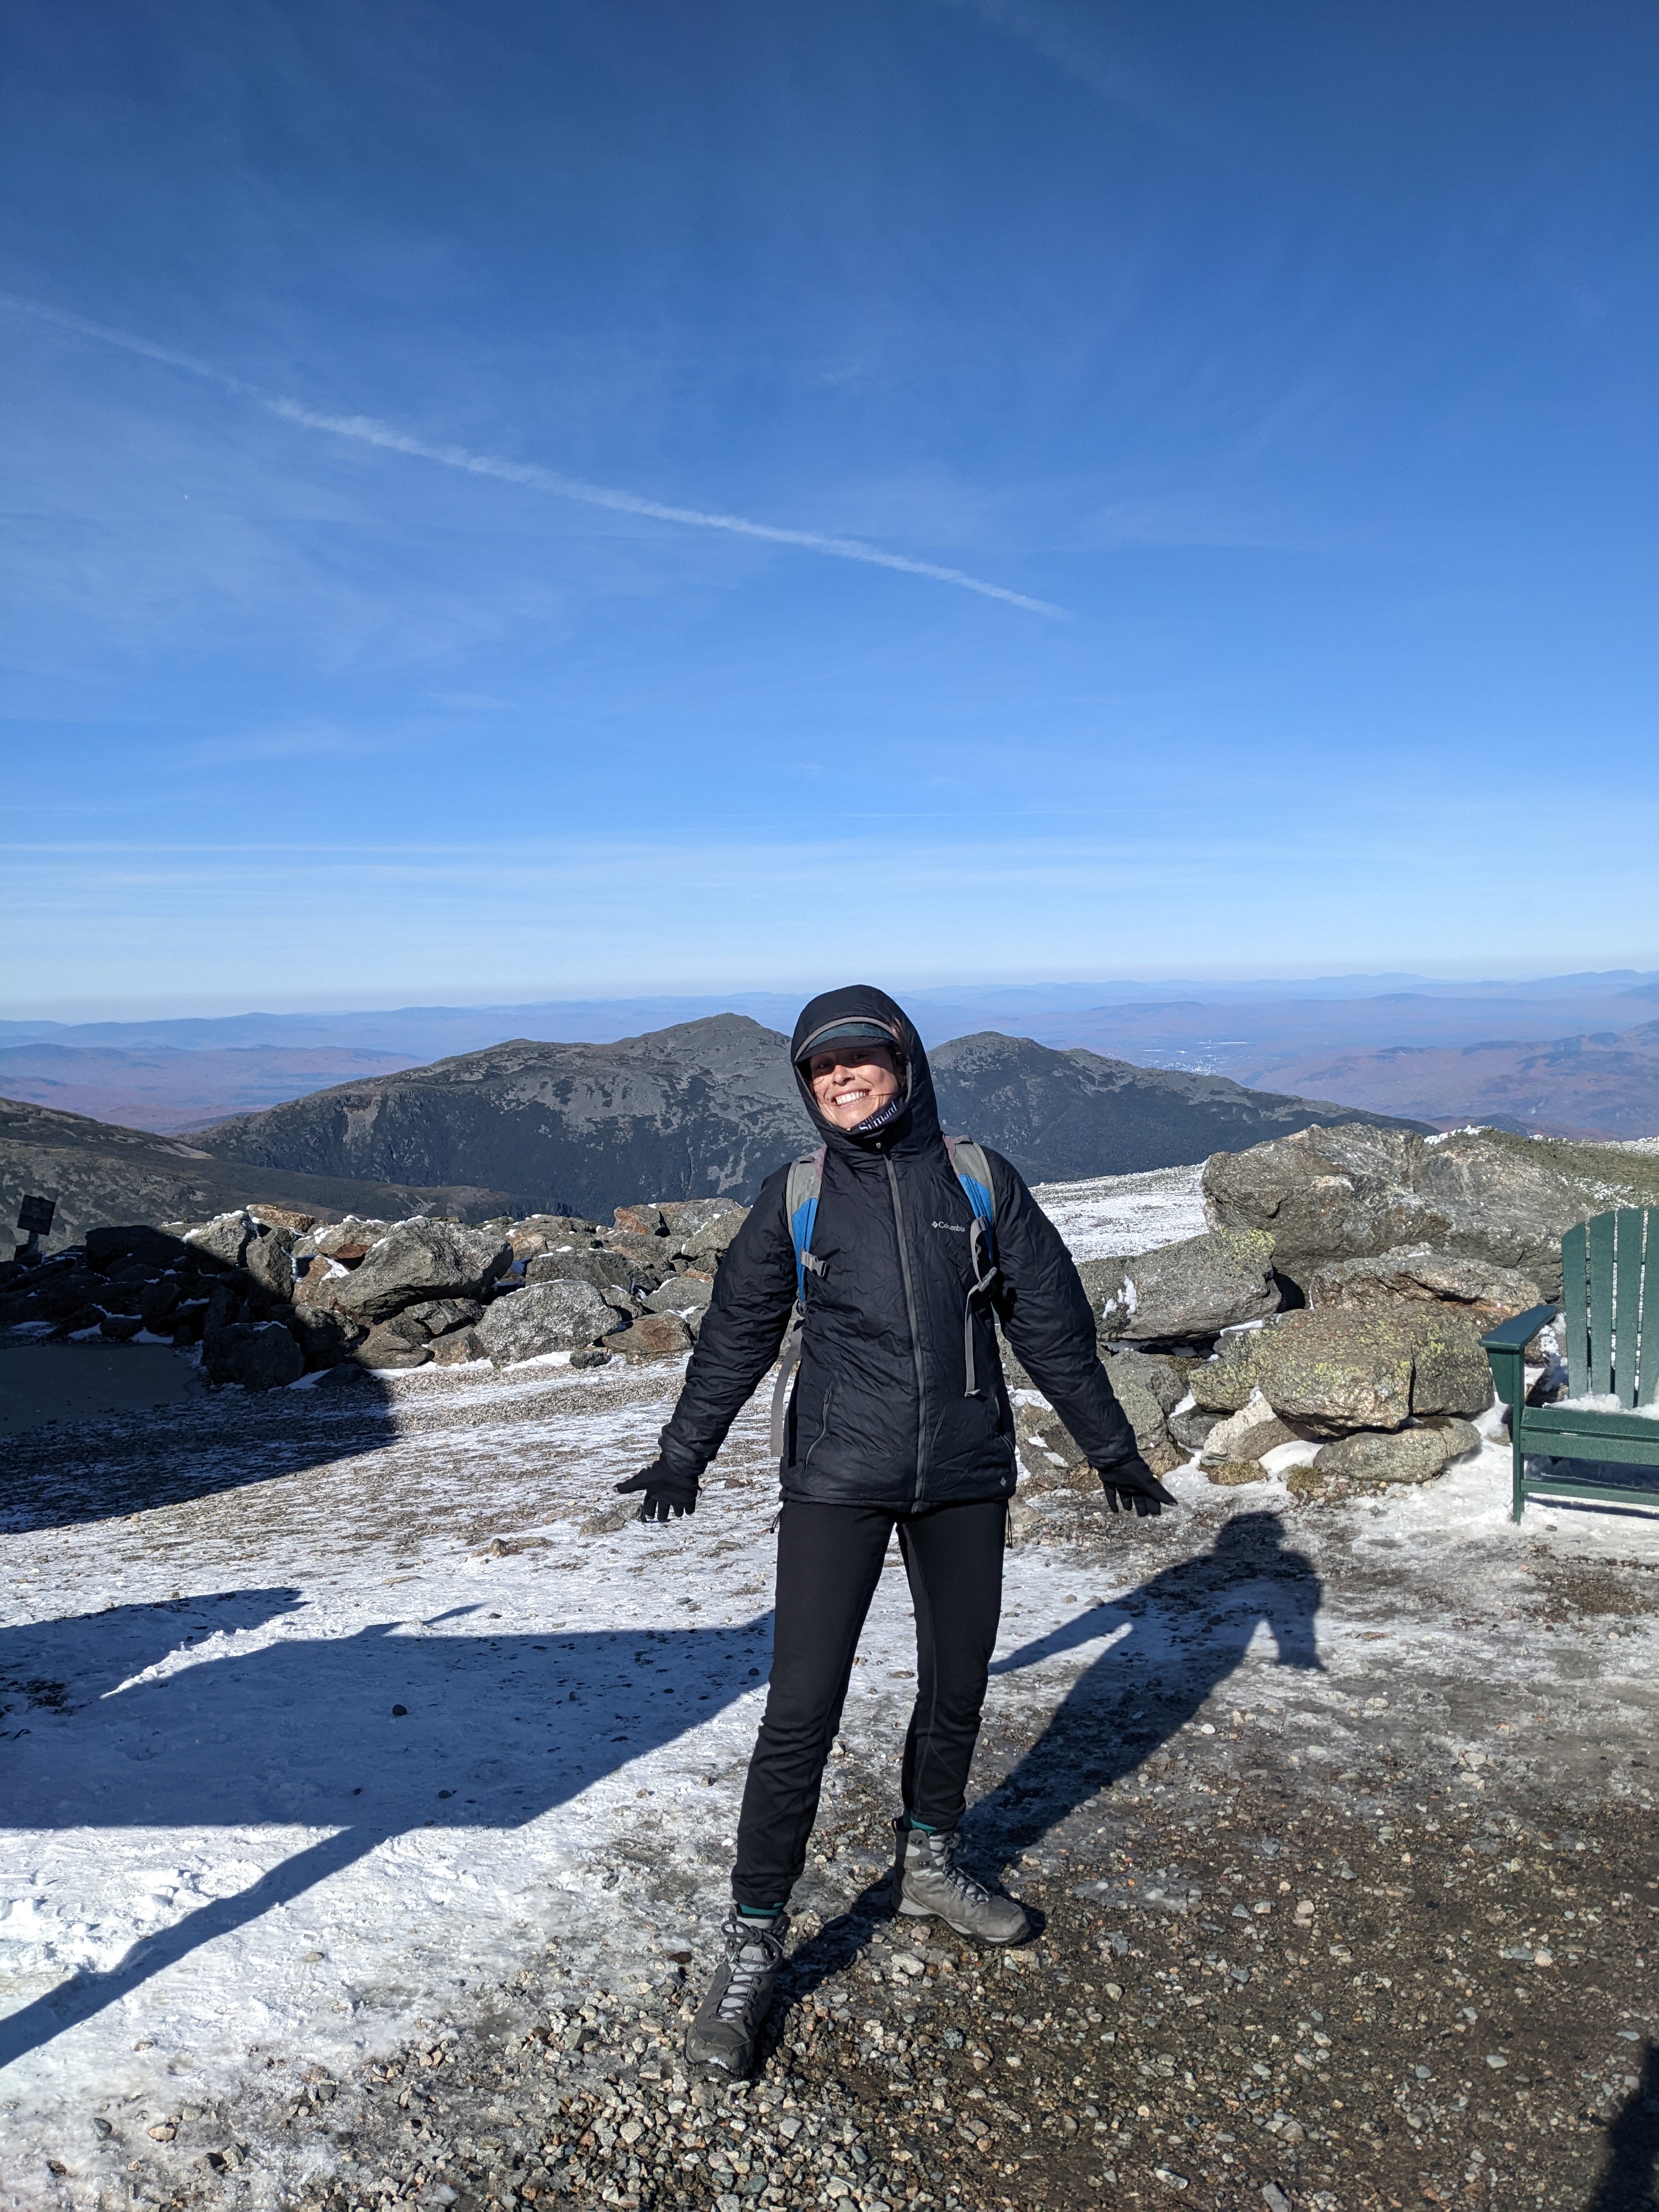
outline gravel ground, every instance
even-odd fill
[[[277,2125],[326,2140],[336,2174],[294,2201],[334,2212],[404,2198],[471,2208],[554,2201],[633,2206],[842,2203],[849,2207],[1159,2204],[1176,2194],[1212,2207],[1379,2208],[1451,2203],[1633,2212],[1652,2203],[1659,2118],[1653,1957],[1659,1905],[1651,1827],[1609,1806],[1549,1804],[1416,1770],[1395,1751],[1314,1792],[1241,1722],[1202,1760],[1176,1758],[1071,1815],[1009,1871],[1043,1923],[1038,1942],[1011,1954],[966,1950],[945,1930],[890,1918],[882,1876],[836,1899],[884,1850],[882,1793],[866,1775],[848,1777],[797,1942],[757,2081],[742,2090],[689,2083],[678,2058],[697,1970],[684,1952],[661,1960],[647,1984],[567,1978],[554,1950],[503,1983],[483,2020],[425,2023],[401,2052],[351,2081],[288,2067]],[[210,2148],[189,2184],[143,2187],[144,2158],[129,2170],[146,2202],[238,2204],[234,2111],[166,2122]],[[1000,1763],[1029,1747],[1004,1740]]]
[[[1521,1531],[1453,1481],[1382,1503],[1218,1490],[1177,1475],[1185,1510],[1146,1525],[1073,1510],[1010,1559],[1010,1610],[976,1778],[969,1856],[1042,1915],[1034,1945],[991,1955],[887,1911],[890,1760],[909,1687],[860,1678],[797,1911],[793,1960],[758,2081],[737,2091],[687,2083],[678,2044],[714,1945],[749,1705],[678,1779],[648,1762],[584,1789],[580,1853],[556,1864],[561,1810],[548,1810],[558,1925],[486,1881],[469,1910],[490,1928],[483,1969],[366,1999],[331,2042],[323,2002],[255,2037],[233,2087],[192,2068],[179,2015],[215,1989],[159,1974],[121,2013],[135,2086],[68,2084],[44,2136],[0,2073],[0,2203],[25,2209],[143,2204],[337,2212],[385,2204],[749,2205],[1202,2206],[1335,2212],[1441,2203],[1625,2212],[1651,2205],[1659,2122],[1652,1781],[1659,1549],[1638,1517],[1535,1510]],[[737,1436],[699,1516],[667,1542],[607,1523],[605,1485],[649,1437],[678,1379],[671,1369],[570,1378],[416,1374],[337,1409],[236,1395],[35,1439],[7,1492],[15,1634],[103,1603],[160,1623],[189,1675],[189,1590],[306,1581],[306,1561],[328,1563],[307,1604],[488,1605],[489,1650],[550,1613],[672,1620],[684,1606],[733,1622],[766,1603],[763,1414]],[[360,1899],[342,1879],[307,1896],[306,1928],[333,1911],[306,1960],[348,1952]],[[887,1673],[904,1605],[886,1593],[866,1650]],[[41,1665],[36,1738],[77,1721]]]

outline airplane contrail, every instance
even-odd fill
[[[257,404],[283,421],[321,433],[350,439],[471,474],[541,490],[562,498],[620,513],[736,534],[924,577],[1047,617],[1061,617],[1065,610],[955,568],[889,552],[862,540],[767,524],[738,515],[683,507],[576,479],[533,463],[518,462],[414,437],[370,416],[331,415],[271,393],[192,356],[21,295],[0,292],[0,306],[88,338],[182,371]]]

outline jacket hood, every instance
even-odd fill
[[[931,1073],[921,1041],[912,1022],[895,1000],[874,986],[853,985],[818,994],[801,1012],[791,1041],[791,1058],[803,1103],[814,1127],[830,1148],[853,1157],[919,1151],[937,1141],[941,1134]],[[866,1134],[840,1129],[820,1113],[800,1059],[816,1035],[848,1020],[874,1023],[890,1041],[900,1074],[899,1112],[882,1127]]]

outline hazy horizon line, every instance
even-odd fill
[[[68,1028],[185,1021],[289,1020],[529,1011],[547,1007],[704,1006],[714,1002],[769,1001],[810,997],[825,986],[817,981],[789,985],[569,990],[556,993],[501,987],[492,995],[398,999],[393,991],[380,1004],[326,994],[253,1006],[222,998],[161,1000],[70,1000],[0,1001],[0,1030],[39,1025]],[[1459,984],[1504,991],[1529,986],[1659,981],[1659,969],[1620,965],[1500,973],[1460,965],[1436,969],[1275,972],[1234,971],[1053,978],[1037,981],[989,980],[890,984],[895,994],[927,1002],[960,996],[1027,998],[1047,993],[1132,990],[1134,999],[1158,988],[1261,989],[1352,986],[1358,996],[1385,995],[1401,986],[1431,985],[1440,991]]]

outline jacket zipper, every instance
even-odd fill
[[[927,1493],[926,1474],[927,1397],[924,1360],[921,1343],[909,1257],[902,1215],[898,1182],[890,1155],[883,1155],[889,1182],[918,1389],[915,1503],[921,1504]]]
[[[835,1385],[831,1384],[826,1390],[821,1407],[820,1429],[810,1445],[801,1463],[803,1470],[809,1465],[812,1453],[826,1436]]]

